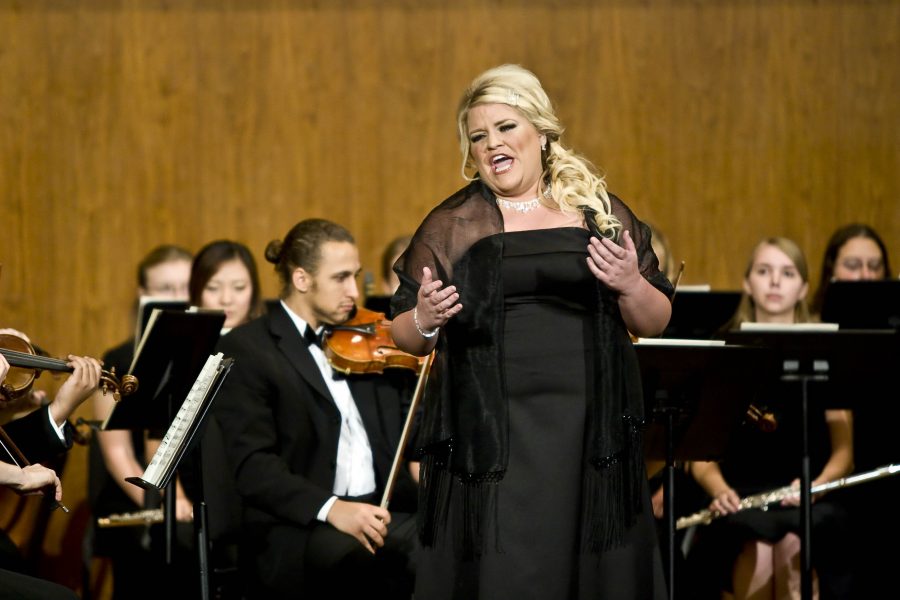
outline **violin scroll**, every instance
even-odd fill
[[[66,361],[38,355],[31,343],[21,337],[11,334],[0,334],[0,352],[11,366],[0,391],[5,399],[12,400],[22,397],[30,391],[34,381],[44,370],[59,372],[73,372],[74,368],[68,365]],[[120,382],[113,367],[112,371],[101,371],[99,387],[104,394],[111,393],[116,401],[120,400],[121,395],[129,395],[138,389],[138,380],[132,375],[125,375]]]

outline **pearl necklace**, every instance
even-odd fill
[[[526,213],[535,210],[540,204],[540,196],[527,201],[511,201],[498,197],[496,199],[498,207],[514,210],[521,213]]]

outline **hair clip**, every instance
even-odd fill
[[[519,93],[510,89],[508,92],[508,103],[512,106],[517,107],[518,105]]]

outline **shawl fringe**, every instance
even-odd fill
[[[641,511],[642,467],[643,456],[642,449],[641,421],[625,415],[625,446],[621,451],[609,456],[591,460],[584,471],[582,491],[582,505],[581,550],[585,553],[602,553],[623,545],[627,531],[634,526]]]
[[[419,537],[423,546],[432,547],[441,542],[440,536],[448,531],[452,533],[454,549],[463,560],[470,560],[480,556],[490,549],[500,552],[498,513],[498,485],[505,473],[499,472],[462,476],[451,473],[449,469],[449,455],[453,444],[446,442],[420,449],[418,453],[420,462],[419,483],[419,508],[417,519]],[[447,528],[448,520],[453,526]]]

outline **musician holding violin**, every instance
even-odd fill
[[[67,420],[74,410],[97,390],[101,377],[100,364],[94,358],[69,356],[67,361],[47,360],[42,367],[72,372],[51,402],[17,419],[11,420],[15,413],[34,407],[34,399],[42,400],[45,396],[41,393],[33,393],[31,387],[40,369],[30,368],[22,355],[33,356],[34,351],[26,335],[13,330],[0,330],[0,408],[3,414],[2,445],[0,452],[0,484],[22,495],[44,494],[59,504],[62,498],[62,486],[59,478],[53,470],[37,463],[71,447],[73,438],[72,427]],[[24,599],[74,600],[78,596],[66,587],[11,570],[0,569],[0,597],[12,597]]]
[[[270,242],[265,251],[266,260],[273,263],[282,285],[281,300],[262,317],[237,327],[221,339],[217,350],[234,359],[234,365],[219,392],[213,409],[220,425],[243,506],[240,557],[244,590],[247,598],[301,597],[410,597],[413,583],[412,557],[416,547],[411,507],[402,507],[403,490],[414,489],[407,472],[401,471],[390,512],[378,502],[386,485],[410,400],[409,369],[390,369],[382,349],[367,358],[356,357],[337,342],[379,331],[377,322],[347,326],[359,296],[356,280],[361,268],[354,237],[344,227],[323,219],[309,219],[296,224],[283,239]],[[328,360],[338,361],[343,353],[342,374]]]
[[[0,408],[4,427],[29,462],[40,462],[70,448],[73,441],[73,428],[67,421],[77,407],[104,385],[110,394],[120,393],[117,380],[111,379],[111,374],[104,372],[96,359],[71,355],[65,360],[53,359],[37,356],[26,335],[14,330],[4,328],[0,333],[0,350],[7,365],[11,365],[5,376],[5,381],[0,390]],[[72,372],[50,403],[43,405],[44,393],[31,391],[34,380],[44,369]],[[13,459],[3,451],[0,460],[9,461]],[[25,415],[10,421],[16,415],[27,411]]]

